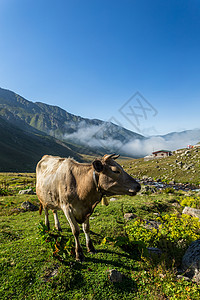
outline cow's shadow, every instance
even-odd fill
[[[110,269],[120,269],[122,268],[127,270],[127,274],[125,271],[126,274],[123,274],[123,281],[121,282],[112,282],[112,287],[120,292],[123,291],[127,291],[131,292],[134,291],[132,290],[137,291],[137,285],[135,281],[131,278],[130,274],[130,270],[131,272],[138,271],[138,267],[133,267],[133,264],[128,266],[129,265],[125,265],[123,259],[121,262],[120,259],[117,261],[110,258],[100,258],[96,256],[101,253],[105,255],[107,254],[116,255],[114,256],[119,255],[120,257],[129,258],[130,260],[130,256],[125,254],[112,251],[105,249],[101,249],[103,250],[97,250],[95,255],[90,256],[86,256],[85,260],[86,264],[91,262],[95,264],[105,265],[106,266],[111,266],[107,268]],[[109,279],[109,271],[107,275]]]
[[[91,262],[96,264],[100,263],[99,264],[111,265],[114,267],[118,267],[118,268],[122,267],[125,269],[135,271],[139,269],[128,266],[125,265],[123,259],[121,262],[120,257],[123,258],[134,260],[139,260],[138,255],[122,253],[117,252],[108,250],[109,249],[98,249],[100,250],[96,250],[96,253],[91,255],[91,254],[87,255],[85,258],[85,262]],[[119,256],[119,260],[113,260],[109,258],[105,258],[103,257],[99,258],[98,255],[99,253],[106,254],[104,255],[109,254],[117,256]]]

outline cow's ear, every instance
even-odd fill
[[[103,165],[101,161],[99,160],[95,160],[95,162],[94,160],[92,164],[94,168],[97,172],[102,172],[103,170]]]

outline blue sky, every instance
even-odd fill
[[[0,86],[14,91],[31,101],[39,101],[59,106],[71,113],[85,117],[113,121],[127,128],[147,135],[160,134],[188,129],[200,128],[199,120],[200,104],[200,4],[199,0],[169,0],[165,1],[161,0],[59,0],[0,0]],[[146,107],[146,115],[138,108],[139,104]],[[126,103],[128,108],[123,115],[121,109]],[[137,121],[130,110],[132,106],[133,111],[139,116]],[[141,98],[130,98],[138,91]]]

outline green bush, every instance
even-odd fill
[[[38,226],[38,232],[42,240],[42,243],[48,243],[52,250],[52,253],[53,257],[57,258],[57,259],[62,261],[68,258],[70,257],[68,256],[74,255],[74,251],[72,238],[70,237],[68,238],[66,237],[56,230],[51,231],[48,231],[47,226],[42,223],[44,222],[40,222]]]
[[[150,229],[145,226],[146,221],[138,219],[134,222],[127,225],[126,230],[130,241],[141,241],[145,243],[146,247],[157,247],[167,254],[169,258],[174,257],[178,261],[183,253],[191,243],[199,238],[200,230],[200,224],[199,219],[184,214],[180,216],[177,214],[168,214],[164,216],[157,218],[157,221],[160,222],[159,229],[152,228]]]
[[[181,206],[185,207],[186,206],[194,208],[199,208],[200,206],[200,197],[197,197],[195,198],[191,196],[186,196],[188,197],[182,197],[180,198],[180,202]]]

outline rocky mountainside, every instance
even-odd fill
[[[25,99],[11,91],[0,88],[0,116],[13,124],[17,125],[21,128],[33,131],[36,129],[61,140],[66,140],[80,144],[81,144],[81,139],[79,132],[83,130],[88,132],[90,140],[92,138],[104,140],[109,139],[117,140],[123,143],[125,143],[135,139],[143,139],[143,136],[109,122],[105,122],[95,119],[88,119],[73,115],[58,107],[49,105],[39,102],[34,103]]]
[[[131,164],[130,162],[125,165],[125,167],[133,177],[141,179],[149,179],[160,182],[169,183],[169,182],[174,183],[178,183],[193,184],[196,186],[200,186],[200,147],[195,147],[191,149],[186,148],[174,151],[173,155],[165,158],[153,159],[149,161],[145,161],[144,159],[140,159],[134,160]]]
[[[0,117],[0,172],[10,171],[15,172],[35,172],[35,168],[37,163],[41,158],[45,154],[57,155],[67,157],[65,156],[70,156],[75,158],[80,161],[82,160],[79,154],[72,150],[68,144],[60,141],[52,137],[38,131],[37,132],[30,132],[23,130],[17,126],[5,120]]]

